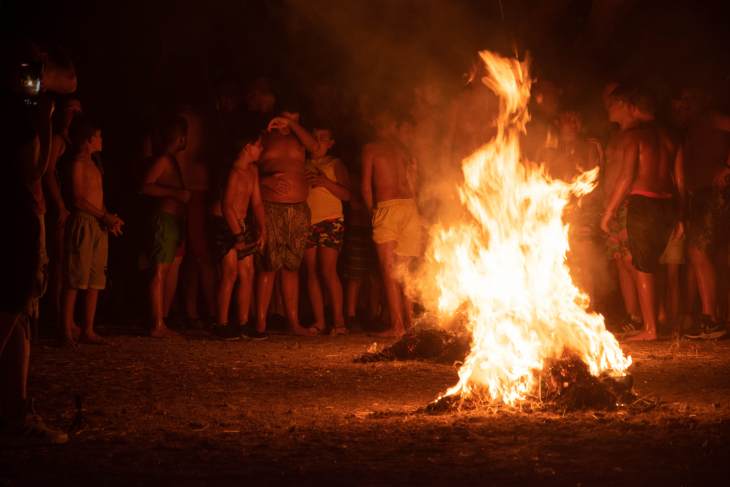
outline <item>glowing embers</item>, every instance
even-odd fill
[[[562,221],[563,210],[571,197],[587,194],[594,188],[598,169],[588,171],[570,182],[550,179],[542,168],[521,160],[519,140],[529,116],[527,110],[530,88],[527,63],[485,52],[480,52],[487,74],[482,81],[500,98],[495,137],[462,162],[464,181],[459,190],[460,200],[469,215],[460,222],[433,227],[425,264],[414,284],[426,304],[437,316],[439,322],[451,322],[456,314],[465,317],[464,324],[471,333],[471,349],[460,370],[458,383],[446,392],[445,396],[471,397],[513,405],[535,395],[540,387],[540,371],[567,353],[579,358],[593,378],[609,370],[620,376],[632,362],[624,355],[614,336],[606,330],[602,316],[588,311],[588,297],[574,285],[565,262],[568,245],[568,226]]]

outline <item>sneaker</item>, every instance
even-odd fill
[[[244,331],[245,338],[255,341],[260,341],[269,339],[269,334],[266,332],[260,332],[255,329],[255,327],[247,327]]]
[[[5,446],[17,446],[15,447],[30,446],[58,445],[67,443],[69,439],[68,434],[60,430],[54,429],[46,426],[41,417],[37,415],[28,415],[24,421],[17,425],[4,425],[0,431],[0,445]]]
[[[691,339],[701,339],[705,340],[718,339],[724,337],[727,333],[727,329],[723,324],[713,321],[711,317],[703,314],[698,321],[688,331],[684,333],[684,337]]]
[[[223,340],[230,341],[240,340],[240,334],[239,325],[218,324],[214,324],[212,328],[212,333],[217,337]]]

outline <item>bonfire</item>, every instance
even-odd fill
[[[623,376],[632,361],[622,351],[615,337],[606,329],[603,316],[589,310],[589,297],[573,283],[566,260],[569,227],[563,220],[564,210],[571,198],[580,198],[595,189],[598,167],[583,173],[571,181],[553,180],[542,167],[521,158],[519,141],[529,117],[527,108],[531,84],[527,61],[501,57],[485,50],[480,55],[486,67],[486,75],[481,81],[500,98],[495,137],[462,162],[463,180],[459,188],[459,196],[467,217],[456,223],[438,224],[432,228],[424,265],[413,282],[427,309],[443,323],[463,323],[471,337],[470,350],[459,371],[459,381],[439,398],[469,398],[510,405],[516,405],[539,394],[541,379],[557,361],[578,359],[593,378],[603,375]]]

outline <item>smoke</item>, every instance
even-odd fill
[[[477,8],[461,2],[446,2],[435,0],[383,0],[337,3],[325,0],[286,0],[288,31],[292,44],[297,44],[309,60],[309,69],[319,74],[320,80],[302,82],[306,86],[326,79],[339,84],[340,96],[350,102],[350,117],[358,117],[357,124],[366,125],[382,110],[397,116],[402,140],[409,149],[418,166],[418,200],[423,214],[429,223],[453,217],[460,209],[456,189],[461,179],[461,159],[487,140],[494,109],[493,97],[478,81],[466,87],[466,77],[476,60],[477,52],[489,43],[493,50],[499,33],[499,2]]]

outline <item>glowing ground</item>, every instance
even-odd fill
[[[112,337],[111,347],[86,346],[75,352],[42,345],[34,346],[30,392],[36,399],[36,409],[53,425],[70,426],[75,414],[74,395],[83,396],[84,427],[68,445],[62,447],[0,450],[0,485],[148,485],[223,485],[259,481],[270,484],[325,485],[456,485],[553,484],[557,485],[700,484],[711,479],[728,479],[730,451],[730,341],[696,343],[667,341],[652,344],[622,345],[636,360],[632,370],[638,395],[662,402],[648,412],[580,413],[571,415],[475,412],[434,416],[414,412],[456,381],[456,367],[419,362],[352,363],[375,340],[363,335],[301,339],[275,335],[268,342],[218,342],[195,338],[166,341],[126,336]]]

